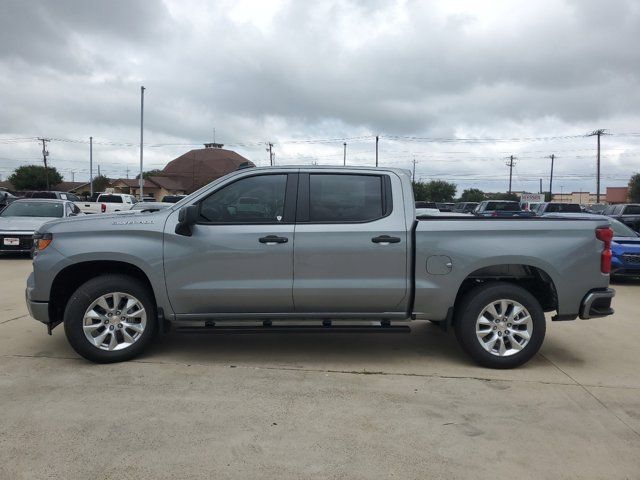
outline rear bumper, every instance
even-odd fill
[[[611,307],[611,302],[615,294],[615,290],[609,288],[602,290],[592,290],[585,296],[581,304],[580,313],[580,318],[583,319],[597,318],[611,315],[615,312]]]

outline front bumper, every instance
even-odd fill
[[[33,232],[18,231],[14,232],[10,231],[0,231],[0,253],[30,253],[33,248]],[[5,239],[18,239],[18,245],[5,245]]]
[[[609,288],[602,290],[592,290],[586,295],[582,301],[580,311],[580,318],[583,319],[597,318],[611,315],[615,312],[611,307],[611,302],[615,294],[615,290]]]
[[[49,316],[49,302],[34,301],[31,297],[34,287],[34,275],[32,272],[28,278],[25,293],[26,304],[30,315],[35,319],[45,324],[49,325],[50,321]]]

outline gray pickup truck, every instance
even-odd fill
[[[304,331],[348,328],[408,329],[410,320],[428,320],[454,330],[463,349],[482,366],[505,369],[523,364],[537,352],[545,336],[545,312],[555,312],[552,321],[609,316],[614,291],[609,289],[610,243],[612,233],[607,221],[533,218],[428,217],[416,220],[410,175],[404,170],[382,168],[286,167],[241,169],[217,180],[165,210],[147,214],[90,216],[46,223],[36,234],[37,250],[25,295],[31,315],[51,329],[62,322],[69,342],[80,355],[95,362],[113,362],[131,359],[148,347],[156,334],[169,328],[208,332],[233,328],[282,329],[295,326]]]

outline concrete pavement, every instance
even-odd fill
[[[28,317],[23,297],[24,282],[31,268],[29,259],[0,257],[0,478],[275,478],[403,478],[640,478],[640,283],[618,284],[614,318],[548,324],[547,337],[540,354],[524,367],[508,371],[485,370],[472,364],[457,346],[454,337],[426,323],[414,324],[411,334],[375,335],[336,334],[330,335],[295,334],[188,336],[173,333],[159,338],[158,344],[137,361],[113,365],[93,365],[79,358],[67,344],[61,327],[50,338],[42,325]]]

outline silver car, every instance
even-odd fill
[[[19,199],[8,205],[0,214],[0,253],[16,252],[31,253],[33,249],[33,233],[47,222],[53,220],[82,214],[79,208],[72,201],[52,199]]]

